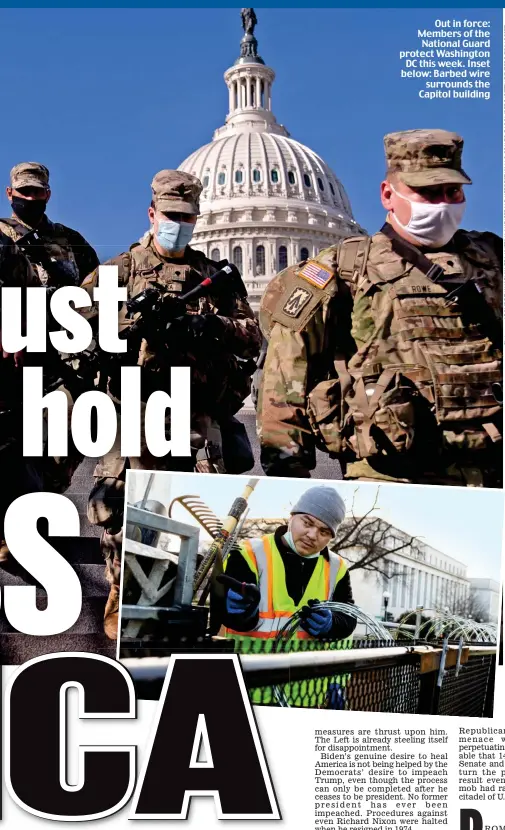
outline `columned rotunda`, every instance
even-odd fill
[[[214,260],[227,259],[235,264],[243,275],[253,308],[257,309],[264,288],[273,275],[287,266],[312,256],[345,236],[366,233],[354,220],[350,203],[342,184],[322,158],[309,148],[291,138],[286,128],[278,123],[272,111],[272,90],[275,74],[258,55],[256,39],[253,34],[256,18],[253,9],[242,9],[242,20],[245,33],[241,43],[241,55],[223,75],[229,91],[229,111],[224,125],[216,130],[212,141],[191,154],[178,168],[198,177],[202,182],[201,214],[196,225],[192,245]]]

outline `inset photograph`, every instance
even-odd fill
[[[128,471],[124,532],[119,657],[132,673],[140,698],[158,698],[170,654],[177,652],[234,652],[240,654],[245,680],[254,705],[486,717],[492,717],[499,612],[503,499],[498,491],[451,488],[304,480]]]

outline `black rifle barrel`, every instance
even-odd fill
[[[178,298],[180,301],[185,302],[190,299],[201,296],[207,291],[208,287],[220,279],[224,276],[231,276],[234,271],[234,266],[230,265],[226,265],[211,276],[204,279],[204,280],[191,290]]]

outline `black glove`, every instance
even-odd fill
[[[191,332],[195,338],[206,337],[217,339],[224,334],[226,326],[225,321],[218,315],[211,313],[206,314],[200,314],[188,315],[188,325]]]

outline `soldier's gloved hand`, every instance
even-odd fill
[[[259,606],[259,598],[240,594],[232,589],[229,589],[227,593],[226,604],[226,610],[229,615],[238,614],[242,614],[247,618],[251,618],[257,613]]]
[[[313,601],[309,601],[309,605],[302,610],[305,612],[300,624],[303,629],[312,636],[317,637],[322,637],[330,632],[334,620],[330,609],[314,605]]]
[[[218,338],[223,335],[227,325],[221,316],[211,313],[205,314],[191,315],[189,319],[189,323],[192,334],[197,338],[202,337]]]

